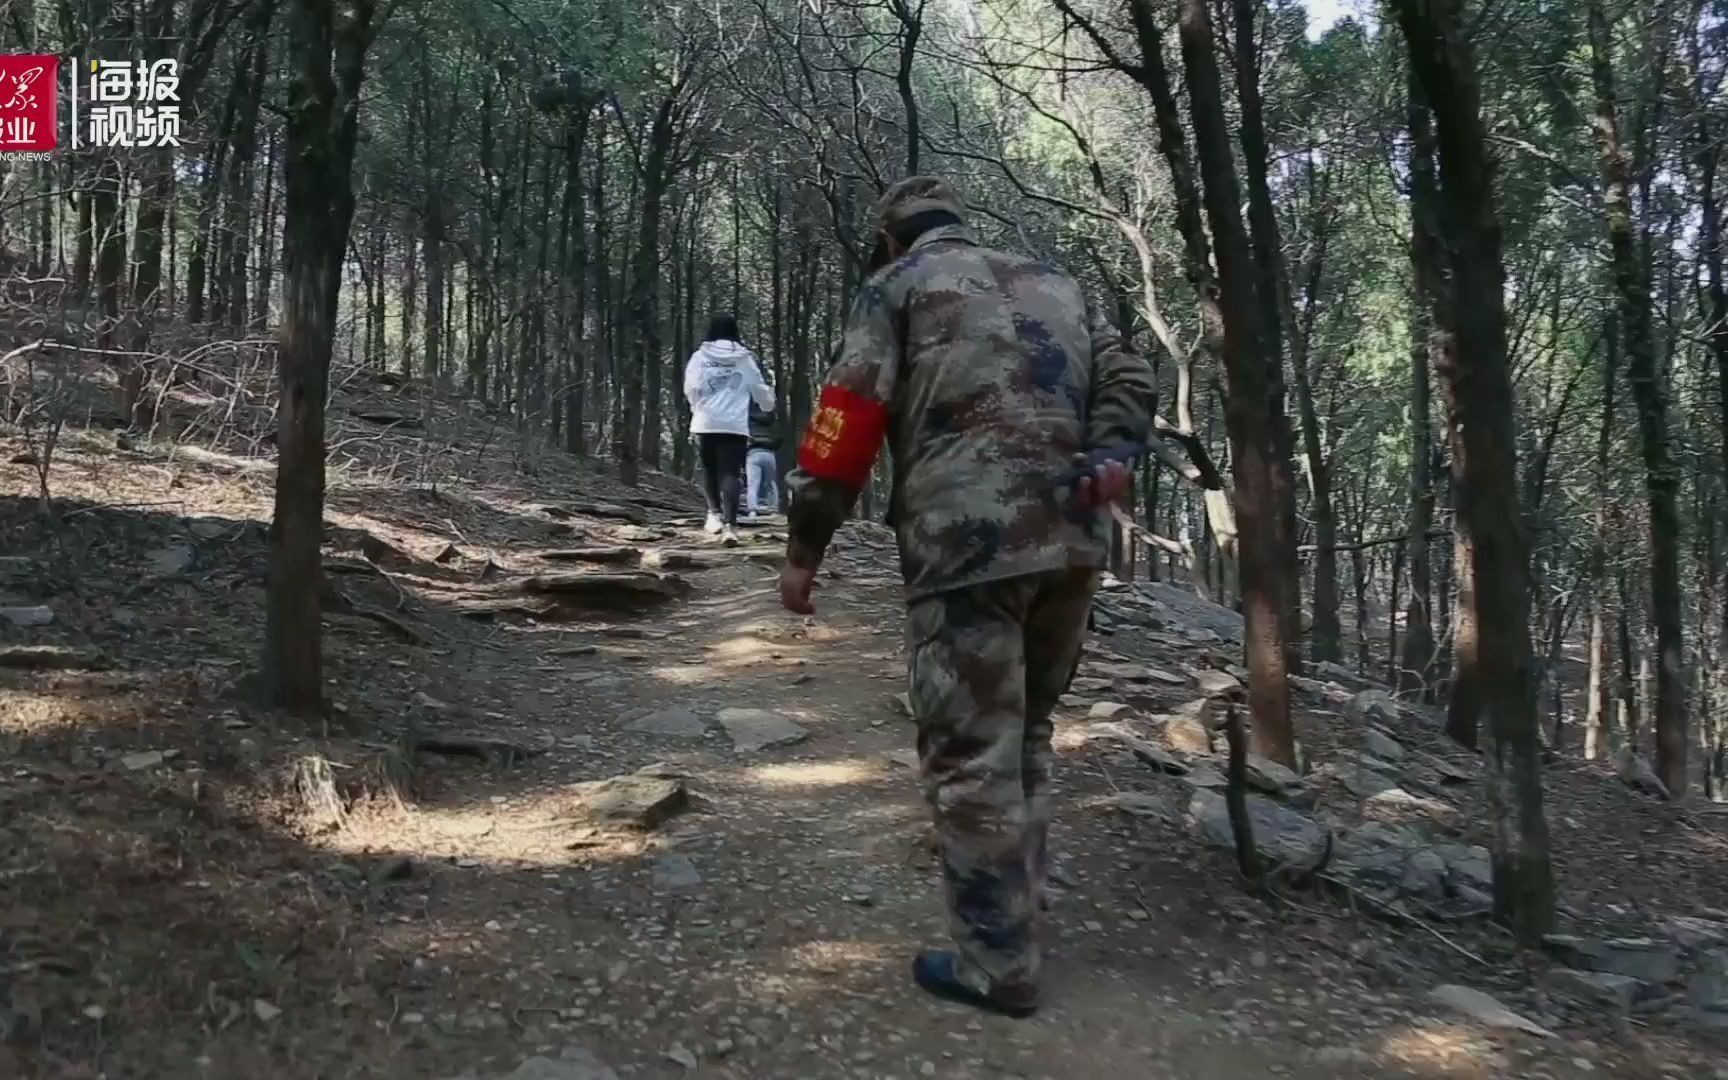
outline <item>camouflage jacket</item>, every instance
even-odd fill
[[[905,255],[867,280],[855,302],[824,390],[835,387],[886,406],[886,433],[894,476],[889,521],[896,529],[908,600],[977,583],[1061,568],[1106,565],[1106,512],[1075,514],[1064,505],[1069,494],[1055,485],[1076,454],[1147,437],[1156,393],[1151,367],[1091,312],[1078,283],[1047,264],[981,247],[962,225],[928,231]],[[802,466],[790,473],[789,562],[814,569],[859,493],[841,482],[812,475]]]

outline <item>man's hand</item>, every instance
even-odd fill
[[[788,563],[783,568],[779,582],[781,602],[786,609],[794,614],[807,615],[814,614],[815,609],[811,599],[811,593],[815,574],[815,570],[796,567]]]
[[[1109,461],[1094,467],[1089,475],[1082,476],[1074,485],[1075,493],[1072,504],[1080,511],[1090,511],[1098,509],[1120,500],[1128,491],[1132,482],[1132,472],[1127,465],[1119,461]],[[1074,464],[1078,467],[1084,467],[1087,460],[1084,455],[1076,455]]]

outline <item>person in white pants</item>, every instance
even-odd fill
[[[778,513],[780,508],[780,486],[778,480],[778,451],[780,439],[777,418],[774,409],[760,409],[752,402],[749,419],[750,443],[746,466],[747,494],[746,505],[751,516]]]

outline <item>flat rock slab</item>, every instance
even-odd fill
[[[1345,770],[1342,776],[1342,782],[1348,791],[1359,798],[1370,799],[1392,790],[1398,790],[1396,782],[1382,774],[1363,767],[1352,767]]]
[[[606,779],[573,785],[581,801],[580,813],[599,824],[646,830],[656,828],[667,819],[689,808],[688,791],[683,780],[637,775],[622,775]]]
[[[1716,949],[1728,943],[1728,923],[1690,916],[1673,916],[1664,920],[1663,924],[1670,937],[1682,950],[1691,953]]]
[[[1604,940],[1588,939],[1570,935],[1550,934],[1543,938],[1543,946],[1568,966],[1595,972],[1624,976],[1655,985],[1664,984],[1679,977],[1679,949],[1666,943],[1644,938],[1627,938]]]
[[[654,550],[644,556],[642,564],[646,568],[670,571],[700,571],[718,568],[726,564],[722,559],[690,552],[665,550]]]
[[[655,893],[673,895],[690,893],[700,887],[704,879],[689,858],[679,853],[667,853],[656,860],[651,872],[651,887]]]
[[[592,1053],[579,1046],[569,1046],[555,1059],[539,1056],[525,1060],[512,1072],[502,1075],[498,1080],[619,1080],[618,1074]]]
[[[1096,703],[1091,706],[1088,714],[1091,719],[1100,720],[1113,720],[1133,712],[1133,707],[1125,703],[1104,701]]]
[[[1171,715],[1164,726],[1164,738],[1173,750],[1191,754],[1210,754],[1212,750],[1211,732],[1203,721],[1193,715]]]
[[[1404,760],[1406,752],[1402,744],[1385,732],[1370,725],[1364,736],[1364,752],[1383,761],[1398,763]]]
[[[1604,1006],[1619,1012],[1628,1012],[1642,994],[1645,984],[1634,978],[1606,973],[1559,968],[1548,973],[1545,982],[1550,991],[1594,1005]]]
[[[1301,784],[1301,777],[1294,771],[1276,762],[1255,754],[1247,754],[1244,761],[1246,782],[1251,787],[1268,795],[1278,795]]]
[[[1165,800],[1155,795],[1141,792],[1121,792],[1099,799],[1096,805],[1132,816],[1174,823],[1178,817],[1173,807]]]
[[[1233,675],[1225,671],[1214,669],[1202,669],[1191,672],[1193,677],[1200,690],[1209,697],[1223,697],[1232,695],[1242,690],[1242,683]]]
[[[581,562],[610,565],[636,566],[643,561],[643,554],[639,548],[628,546],[597,546],[543,551],[538,554],[538,558],[549,561],[566,562]]]
[[[0,620],[19,628],[28,628],[46,626],[52,624],[55,618],[53,610],[46,606],[39,605],[23,607],[0,607]]]
[[[163,576],[172,576],[186,572],[194,565],[195,553],[192,547],[185,545],[171,545],[152,552],[147,558],[148,566],[153,573]]]
[[[1176,776],[1187,775],[1190,771],[1190,766],[1184,761],[1148,740],[1127,734],[1115,735],[1131,752],[1135,758],[1161,772]]]
[[[1472,988],[1451,984],[1438,986],[1428,994],[1431,1000],[1465,1015],[1485,1026],[1496,1029],[1518,1031],[1543,1038],[1553,1038],[1553,1033],[1527,1018],[1508,1009],[1492,996]]]
[[[1387,691],[1370,689],[1359,692],[1346,704],[1344,712],[1347,720],[1356,725],[1364,725],[1371,721],[1387,723],[1395,722],[1399,715],[1399,708],[1395,699]]]
[[[727,708],[720,711],[716,719],[732,737],[735,750],[741,753],[753,753],[770,748],[798,743],[808,738],[808,731],[777,712],[751,708]]]
[[[521,589],[526,592],[545,595],[554,595],[562,599],[600,601],[659,600],[676,598],[683,593],[685,586],[682,580],[671,574],[643,572],[574,572],[533,575],[522,582]]]
[[[1273,866],[1295,874],[1312,872],[1326,856],[1329,846],[1329,829],[1319,822],[1259,795],[1248,795],[1247,804],[1258,854]],[[1201,789],[1194,792],[1188,810],[1194,833],[1209,846],[1235,851],[1235,841],[1224,797],[1214,791]]]
[[[675,706],[649,712],[636,718],[626,725],[625,730],[634,733],[676,738],[704,738],[708,731],[708,724],[702,717],[687,708]]]
[[[106,665],[105,659],[98,653],[56,646],[0,646],[0,668],[20,670],[102,670]]]

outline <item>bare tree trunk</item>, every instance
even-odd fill
[[[1465,602],[1475,613],[1476,640],[1461,644],[1461,668],[1468,672],[1489,724],[1486,788],[1494,826],[1493,866],[1496,911],[1523,944],[1535,945],[1554,923],[1554,895],[1549,838],[1542,805],[1541,770],[1528,624],[1527,541],[1521,532],[1510,372],[1507,357],[1501,234],[1494,207],[1493,168],[1481,115],[1475,60],[1463,28],[1459,0],[1395,0],[1394,8],[1408,45],[1408,55],[1435,113],[1445,241],[1451,270],[1447,320],[1458,338],[1456,354],[1445,369],[1461,551],[1468,551],[1469,588]]]
[[[1231,443],[1239,537],[1253,744],[1257,753],[1291,767],[1296,765],[1290,711],[1284,631],[1286,594],[1283,587],[1279,490],[1276,474],[1278,416],[1273,413],[1275,381],[1270,370],[1276,358],[1263,355],[1262,307],[1257,295],[1255,270],[1240,212],[1241,202],[1229,140],[1215,49],[1213,24],[1206,0],[1178,0],[1178,24],[1206,208],[1216,246],[1219,287],[1224,320],[1224,364],[1229,382],[1226,421]]]
[[[372,0],[289,0],[288,19],[292,77],[288,95],[284,257],[285,307],[278,340],[280,395],[278,438],[279,458],[268,585],[263,684],[268,701],[280,707],[310,712],[322,706],[321,607],[323,577],[320,554],[324,489],[324,409],[343,259],[354,205],[351,172],[357,134],[358,99],[373,13]]]
[[[634,325],[631,337],[634,347],[630,368],[625,381],[624,414],[614,441],[620,478],[626,485],[639,482],[639,456],[657,461],[660,435],[657,373],[661,348],[659,317],[660,237],[663,198],[670,179],[671,155],[676,134],[678,89],[672,90],[660,103],[650,130],[647,155],[643,169],[642,195],[629,314]],[[651,380],[650,390],[655,397],[644,416],[644,376]]]
[[[1657,774],[1675,798],[1684,798],[1688,785],[1683,625],[1679,557],[1681,534],[1678,469],[1670,445],[1665,387],[1658,368],[1648,267],[1640,252],[1640,239],[1632,211],[1631,173],[1620,135],[1608,23],[1600,0],[1591,0],[1588,12],[1593,76],[1597,99],[1597,137],[1604,179],[1604,207],[1624,338],[1628,372],[1636,408],[1645,465],[1650,524],[1651,613],[1656,629],[1658,661],[1654,724]]]
[[[1604,322],[1605,361],[1601,410],[1595,461],[1595,493],[1594,532],[1589,573],[1592,593],[1592,612],[1589,642],[1589,664],[1584,755],[1590,761],[1602,756],[1609,747],[1614,678],[1607,620],[1611,609],[1611,579],[1608,566],[1611,523],[1609,507],[1610,458],[1615,415],[1619,354],[1619,323],[1611,311]]]
[[[1428,105],[1419,80],[1412,75],[1409,81],[1409,127],[1411,134],[1411,181],[1412,339],[1410,347],[1410,467],[1408,541],[1410,595],[1406,618],[1404,652],[1395,684],[1401,692],[1417,694],[1424,701],[1434,701],[1434,637],[1431,605],[1430,538],[1436,508],[1432,471],[1433,441],[1430,389],[1430,362],[1449,362],[1446,353],[1455,346],[1455,337],[1435,318],[1448,288],[1436,228],[1440,210],[1434,159],[1435,147]],[[1472,746],[1476,737],[1473,729],[1464,743]]]

